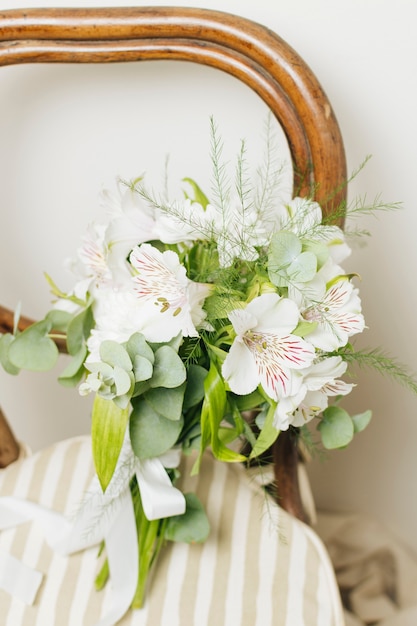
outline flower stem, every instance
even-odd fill
[[[138,546],[139,571],[136,591],[132,603],[132,608],[137,609],[142,608],[144,604],[147,582],[153,564],[157,558],[164,541],[164,533],[167,520],[148,520],[145,515],[143,509],[139,490],[137,489],[137,485],[132,485],[132,493],[135,511],[136,523],[137,528]]]

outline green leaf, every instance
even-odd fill
[[[131,388],[132,384],[131,373],[122,368],[115,364],[113,371],[113,376],[114,382],[116,389],[116,396],[123,396],[128,393]]]
[[[2,366],[7,373],[12,375],[16,375],[19,373],[20,369],[13,364],[9,359],[8,353],[9,351],[9,346],[14,342],[15,338],[12,334],[8,333],[0,336],[0,362]]]
[[[351,416],[353,422],[354,428],[354,433],[358,433],[364,430],[368,425],[372,417],[372,411],[370,410],[365,411],[365,412]]]
[[[306,251],[299,254],[287,268],[287,273],[291,280],[295,282],[307,282],[313,279],[317,271],[317,260],[314,254],[311,252]]]
[[[116,406],[112,400],[107,400],[96,394],[93,406],[92,417],[92,446],[94,463],[97,475],[103,491],[105,491],[109,484],[113,475],[122,446],[128,421],[129,413],[129,407],[123,409]]]
[[[186,198],[198,203],[205,209],[209,203],[208,199],[196,182],[190,178],[183,178],[182,180],[187,183],[192,187],[195,197],[191,198],[184,192]]]
[[[246,457],[226,447],[221,440],[219,436],[219,431],[220,425],[225,415],[227,403],[227,396],[224,382],[213,362],[211,362],[210,369],[204,383],[205,395],[201,412],[201,429],[202,433],[200,454],[192,470],[192,474],[198,473],[202,455],[207,446],[211,444],[212,450],[215,457],[221,461],[230,462],[241,462],[246,460]]]
[[[273,424],[274,417],[276,406],[275,402],[269,407],[263,427],[256,440],[256,443],[251,452],[250,458],[255,458],[259,456],[271,447],[277,438],[280,432]]]
[[[204,389],[204,382],[208,372],[205,368],[195,364],[191,364],[188,368],[187,375],[187,382],[184,399],[183,406],[184,411],[196,405],[203,400],[205,392]]]
[[[58,380],[63,386],[70,387],[76,386],[81,379],[83,375],[84,371],[84,361],[87,355],[87,349],[86,345],[83,345],[80,350],[78,354],[73,357],[70,362],[60,375]]]
[[[170,541],[190,543],[203,543],[207,538],[210,531],[210,524],[202,504],[194,493],[185,493],[186,505],[186,510],[184,514],[168,518],[165,530],[165,538]]]
[[[295,234],[284,231],[273,234],[270,246],[268,257],[268,273],[270,281],[277,286],[281,286],[281,283],[285,282],[286,273],[285,269],[302,253],[302,244]]]
[[[115,368],[118,367],[126,372],[132,371],[132,362],[126,349],[120,344],[114,341],[106,340],[100,344],[100,356],[102,361],[110,365]]]
[[[52,369],[56,364],[58,357],[58,349],[53,340],[48,337],[48,334],[51,329],[50,323],[45,320],[43,320],[32,325],[19,334],[9,346],[8,355],[10,360],[13,365],[21,369],[25,369],[35,371],[46,371]]]
[[[302,320],[304,321],[299,322],[296,328],[293,330],[291,334],[294,335],[301,337],[305,337],[311,333],[317,328],[318,324],[318,322],[309,322]]]
[[[138,354],[133,357],[133,371],[136,382],[142,382],[148,380],[152,377],[153,369],[152,363],[147,358]]]
[[[130,436],[133,450],[139,458],[144,459],[159,456],[175,445],[183,426],[183,419],[175,420],[171,420],[164,417],[155,411],[151,405],[142,397],[135,405],[130,418]]]
[[[59,298],[68,300],[80,306],[85,306],[85,301],[81,300],[75,296],[69,295],[59,289],[51,277],[46,273],[44,275],[51,289],[52,294]]]
[[[171,420],[179,420],[182,414],[182,410],[185,388],[185,384],[175,388],[163,388],[151,389],[144,394],[144,398],[152,407],[155,411],[164,417]]]
[[[349,444],[353,437],[354,433],[354,427],[353,422],[349,414],[343,409],[337,406],[331,406],[323,411],[323,417],[318,426],[324,447],[330,449],[342,448]]]
[[[126,344],[126,349],[133,364],[136,356],[142,357],[148,360],[152,365],[155,359],[153,351],[151,347],[146,341],[144,335],[140,333],[134,333],[129,339]]]
[[[246,395],[240,396],[232,394],[233,396],[233,400],[237,407],[241,411],[247,411],[257,407],[265,401],[264,396],[261,395],[257,389],[251,393]]]
[[[45,318],[51,325],[51,329],[62,332],[66,332],[68,325],[72,318],[72,315],[66,311],[59,310],[57,309],[53,309],[47,313]]]
[[[69,354],[74,355],[78,354],[82,346],[88,338],[94,323],[91,307],[89,307],[84,310],[75,316],[73,318],[68,325],[67,334],[67,346]]]
[[[153,374],[150,384],[151,387],[157,387],[174,388],[182,384],[186,379],[186,369],[181,359],[175,351],[169,345],[164,345],[157,349],[155,353],[155,360]]]
[[[329,250],[328,246],[324,244],[317,241],[311,240],[303,240],[303,251],[308,251],[312,252],[315,256],[317,260],[317,269],[319,269],[324,265],[327,260],[329,256]]]

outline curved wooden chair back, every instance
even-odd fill
[[[330,104],[320,84],[308,66],[288,44],[267,28],[242,17],[206,9],[159,7],[137,7],[131,8],[73,9],[37,9],[0,11],[0,66],[29,63],[98,63],[135,62],[143,60],[180,60],[204,64],[228,73],[240,80],[256,92],[270,108],[285,132],[293,162],[294,187],[300,195],[311,194],[321,204],[325,214],[345,199],[346,170],[344,148],[338,125]],[[299,496],[297,478],[297,450],[289,434],[280,433],[274,451],[277,483],[279,487],[279,504],[302,519],[303,513]],[[16,446],[4,419],[0,415],[0,463],[4,465],[16,456]],[[13,313],[0,306],[0,332],[10,332],[13,326]],[[21,318],[21,329],[32,322],[26,318]]]

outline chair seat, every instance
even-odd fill
[[[203,545],[168,544],[162,553],[152,576],[144,609],[127,612],[119,626],[227,626],[339,626],[343,624],[339,595],[328,556],[321,542],[312,530],[280,509],[241,465],[220,463],[205,455],[199,476],[189,478],[192,459],[184,458],[182,469],[183,490],[195,489],[208,512],[212,529],[209,538]],[[0,590],[0,623],[5,626],[93,626],[106,611],[109,600],[108,585],[98,593],[94,588],[94,580],[100,565],[95,547],[66,558],[54,553],[45,542],[41,530],[35,522],[29,522],[0,533],[0,554],[7,552],[45,575],[33,606],[28,606]],[[16,463],[0,473],[0,496],[9,495],[26,498],[69,516],[74,513],[93,475],[90,437],[80,437],[61,442]]]

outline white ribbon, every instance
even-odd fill
[[[111,610],[94,626],[114,626],[129,608],[135,593],[138,577],[139,559],[134,509],[129,487],[130,478],[136,475],[140,491],[144,512],[149,521],[182,514],[186,511],[184,494],[172,485],[164,467],[177,467],[180,453],[174,450],[161,457],[140,461],[135,457],[128,438],[126,437],[111,481],[104,495],[96,475],[73,522],[63,516],[40,505],[13,497],[0,497],[0,531],[28,521],[34,521],[40,524],[46,541],[53,550],[65,556],[93,546],[105,541],[112,582]],[[42,579],[42,574],[29,568],[11,556],[0,556],[0,588],[32,605]]]

